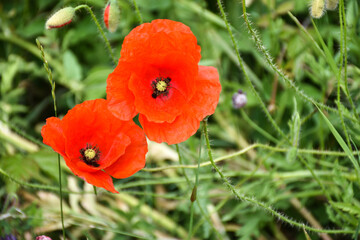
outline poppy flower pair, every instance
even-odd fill
[[[181,23],[168,20],[155,20],[150,23],[143,24],[131,31],[124,41],[119,62],[113,73],[108,76],[107,83],[107,100],[99,99],[84,102],[76,106],[66,114],[62,120],[54,117],[48,118],[46,124],[41,131],[44,143],[50,146],[64,158],[67,165],[75,174],[95,186],[104,188],[112,192],[117,192],[114,187],[111,176],[118,178],[127,178],[144,167],[147,146],[144,132],[150,140],[172,144],[184,141],[196,132],[202,119],[214,112],[219,98],[221,87],[217,70],[213,67],[199,66],[198,63],[201,57],[196,38],[188,27]],[[137,126],[132,120],[139,113],[139,120],[143,129]]]

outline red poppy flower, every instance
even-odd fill
[[[139,112],[139,120],[147,136],[150,140],[172,144],[184,141],[196,132],[202,119],[208,115],[213,114],[217,105],[221,88],[218,72],[214,67],[197,66],[201,57],[196,38],[188,27],[182,23],[160,19],[152,22],[143,24],[131,31],[124,41],[121,52],[121,57],[117,66],[107,79],[107,96],[109,103],[109,107],[115,115],[124,120],[132,119]]]
[[[109,191],[116,193],[111,176],[118,178],[126,178],[132,175],[145,166],[145,155],[147,151],[147,144],[145,136],[141,128],[136,125],[133,121],[123,121],[114,116],[107,108],[107,101],[103,99],[84,101],[82,104],[77,105],[64,116],[62,120],[58,118],[52,117],[48,118],[45,125],[42,129],[43,142],[51,147],[63,157],[67,165],[75,175],[79,176],[89,183],[95,186],[104,188]]]

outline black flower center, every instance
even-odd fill
[[[169,92],[171,78],[169,77],[165,78],[163,77],[159,77],[152,81],[151,86],[153,90],[152,96],[154,99],[161,95],[167,96]]]
[[[86,163],[87,165],[95,167],[99,167],[100,166],[97,162],[100,158],[100,152],[98,147],[96,146],[92,146],[91,144],[87,144],[85,148],[80,149],[80,155],[81,153],[80,159]]]

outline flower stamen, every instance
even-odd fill
[[[165,91],[167,87],[167,83],[164,81],[163,80],[159,81],[156,85],[156,89],[161,92]]]
[[[151,83],[151,84],[153,91],[152,96],[153,98],[157,98],[160,94],[161,95],[167,96],[169,91],[171,78],[169,77],[165,78],[161,77],[157,77],[156,80]]]
[[[95,167],[99,167],[100,166],[97,162],[100,158],[100,152],[98,147],[97,146],[93,146],[89,144],[87,144],[85,148],[80,149],[80,155],[81,153],[80,159],[86,163],[87,165]]]

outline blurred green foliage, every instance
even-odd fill
[[[314,105],[301,98],[277,75],[258,50],[244,22],[241,1],[225,0],[224,6],[248,75],[276,123],[292,141],[291,145],[280,137],[269,122],[246,81],[216,2],[212,0],[137,0],[139,8],[145,23],[157,18],[166,18],[182,22],[192,29],[202,49],[202,60],[199,64],[216,66],[219,70],[223,90],[217,110],[209,119],[210,136],[214,155],[220,157],[248,147],[254,143],[270,144],[278,150],[259,146],[220,163],[222,170],[241,193],[268,204],[287,216],[317,228],[349,230],[355,232],[359,223],[360,209],[359,182],[356,178],[355,168],[331,129],[336,129],[342,139],[346,140],[345,127],[351,142],[350,146],[355,152],[360,145],[360,126],[343,91],[340,107],[345,116],[343,125],[339,113],[325,112],[325,117],[330,120],[330,126]],[[41,144],[40,130],[46,118],[54,115],[50,87],[35,41],[37,37],[44,47],[56,84],[56,95],[60,117],[81,101],[105,97],[106,79],[114,66],[96,27],[85,10],[78,12],[74,21],[63,28],[47,31],[44,27],[46,19],[57,10],[65,6],[75,6],[87,3],[101,22],[105,0],[75,0],[0,1],[0,167],[1,171],[0,186],[0,237],[12,233],[20,239],[30,239],[43,233],[57,240],[61,233],[56,155],[51,149]],[[69,239],[137,239],[140,235],[146,239],[187,238],[190,215],[190,199],[196,171],[192,169],[176,169],[152,172],[141,171],[129,179],[115,180],[116,186],[122,192],[118,195],[111,195],[99,189],[98,197],[92,193],[92,188],[75,178],[64,165],[65,201],[64,205],[66,232]],[[283,0],[250,1],[247,9],[254,28],[274,61],[303,92],[317,101],[337,109],[337,78],[330,63],[334,63],[338,70],[343,63],[340,48],[341,35],[338,10],[326,12],[322,18],[314,21],[329,54],[325,56],[325,51],[311,21],[306,1]],[[208,167],[200,167],[197,203],[194,207],[193,239],[306,239],[304,232],[272,217],[262,209],[237,200],[223,184],[222,180]],[[345,5],[347,30],[347,76],[350,95],[359,113],[360,83],[360,31],[359,4],[357,0],[347,0]],[[131,0],[118,0],[122,18],[116,33],[106,33],[117,58],[119,55],[123,39],[139,22]],[[199,149],[202,145],[201,163],[208,161],[199,133],[180,145],[184,164],[196,164]],[[173,146],[164,146],[148,157],[147,168],[177,164]],[[240,89],[247,93],[248,103],[242,110],[232,109],[231,96]],[[352,235],[320,235],[307,231],[311,239],[352,239]],[[287,12],[292,13],[310,35],[305,34]],[[315,154],[303,153],[301,149],[314,150]],[[327,155],[326,150],[338,152]],[[314,178],[309,169],[313,171],[318,179]],[[83,193],[73,195],[67,191]],[[345,76],[343,66],[341,76]],[[306,167],[299,157],[306,162]]]

